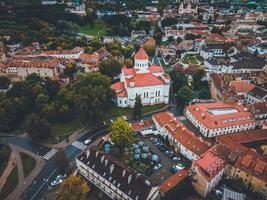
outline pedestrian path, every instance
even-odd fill
[[[53,148],[52,150],[47,153],[42,157],[46,160],[52,159],[51,158],[59,151]]]
[[[76,141],[72,143],[73,146],[79,149],[83,150],[87,148],[87,146],[82,143],[78,141]]]

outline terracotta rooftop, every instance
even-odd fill
[[[132,127],[134,131],[140,131],[144,129],[144,128],[148,128],[152,126],[154,124],[153,120],[145,120],[147,121],[142,121],[131,124]]]
[[[180,143],[185,147],[195,154],[199,156],[200,156],[204,153],[210,148],[207,142],[196,136],[188,129],[176,118],[169,112],[160,112],[162,113],[154,114],[153,116],[153,120],[157,122],[159,126],[163,127]]]
[[[212,129],[222,128],[224,127],[240,125],[245,124],[256,123],[252,113],[246,110],[244,106],[231,103],[224,103],[218,102],[220,103],[199,103],[191,105],[186,108],[195,118],[207,128]]]
[[[189,176],[189,171],[187,170],[181,170],[177,172],[166,180],[160,185],[160,189],[159,189],[161,193],[166,193],[176,186],[181,182],[187,177]]]
[[[136,53],[134,58],[136,59],[143,60],[147,60],[149,58],[147,54],[143,48],[140,48],[138,52]]]
[[[237,92],[248,92],[252,90],[255,86],[253,84],[249,83],[246,81],[241,80],[239,81],[231,81],[229,84],[230,87],[235,88],[233,89]]]
[[[154,75],[151,73],[138,73],[140,74],[135,74],[134,76],[130,78],[126,78],[125,80],[128,87],[130,87],[130,83],[132,82],[134,83],[134,87],[141,87],[148,86],[159,85],[163,85],[165,84],[164,80],[159,77]]]

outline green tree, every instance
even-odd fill
[[[113,77],[118,74],[119,74],[121,70],[121,66],[122,66],[120,62],[117,59],[111,58],[108,59],[101,62],[100,63],[99,68],[101,73],[108,76]]]
[[[22,126],[25,131],[26,132],[34,139],[38,139],[42,140],[47,138],[51,135],[51,131],[49,123],[44,119],[39,117],[37,114],[31,113],[33,114],[28,115],[25,120]]]
[[[59,150],[56,155],[55,162],[56,166],[58,167],[61,172],[66,173],[67,171],[68,163],[68,159],[66,155],[65,154],[64,150]]]
[[[76,72],[77,70],[74,64],[68,64],[64,70],[64,75],[69,76],[67,77],[73,78],[73,76]]]
[[[80,177],[76,176],[70,176],[64,180],[60,186],[59,197],[58,195],[58,200],[82,200],[86,199],[85,197],[86,193],[88,193],[90,189],[86,182],[81,179]]]
[[[128,44],[126,48],[123,48],[122,52],[124,56],[124,57],[129,58],[133,55],[134,50],[134,46],[130,44],[129,45]]]
[[[131,128],[129,123],[125,121],[122,117],[118,117],[112,124],[111,129],[111,133],[112,141],[116,144],[120,146],[123,146],[131,143],[135,140],[134,139],[132,135],[132,128]]]
[[[130,58],[126,59],[125,59],[124,63],[127,67],[128,68],[132,68],[134,64],[133,60]]]
[[[134,110],[134,116],[138,118],[139,119],[141,119],[142,113],[142,104],[140,95],[138,95],[138,97],[137,95],[135,99]]]
[[[210,97],[210,93],[209,88],[205,87],[202,87],[200,90],[199,94],[199,98],[204,99],[209,99]]]
[[[183,87],[184,86],[188,85],[188,79],[186,75],[182,72],[178,71],[171,71],[170,76],[171,74],[172,84],[172,85],[174,93],[178,93],[179,89]]]
[[[149,56],[149,57],[153,57],[154,56],[156,51],[156,47],[154,46],[155,47],[149,46],[145,46],[144,49],[147,53]]]
[[[9,87],[10,81],[8,77],[4,76],[0,76],[0,89],[7,89]]]
[[[206,74],[206,70],[204,68],[200,67],[196,69],[193,72],[192,79],[193,77],[193,87],[195,90],[199,89],[202,85],[202,80],[205,76]]]
[[[94,49],[92,46],[88,46],[84,48],[84,52],[87,54],[89,54],[93,53]]]
[[[100,122],[106,117],[107,111],[110,107],[114,97],[114,93],[111,89],[111,79],[106,76],[99,73],[94,72],[79,76],[74,84],[74,91],[76,110],[82,115],[84,120],[90,124],[95,124]]]
[[[190,102],[193,98],[193,95],[192,90],[190,86],[184,86],[180,89],[179,89],[178,93],[178,97],[182,102],[186,104]]]

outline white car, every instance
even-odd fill
[[[87,145],[89,144],[93,141],[91,139],[88,139],[83,142],[86,146]]]
[[[57,179],[51,182],[51,186],[55,186],[60,184],[64,181],[62,180],[64,179],[60,178],[58,179]]]
[[[157,170],[161,168],[161,164],[158,164],[154,166],[153,169],[156,170]]]
[[[66,173],[62,175],[58,175],[56,178],[56,180],[59,179],[63,179],[67,177],[67,174]]]

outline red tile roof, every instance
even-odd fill
[[[142,121],[135,123],[131,124],[132,127],[134,131],[140,131],[144,129],[144,128],[148,128],[152,126],[154,124],[152,120],[145,120],[147,121]]]
[[[188,129],[176,118],[169,112],[160,112],[162,113],[154,114],[153,116],[153,120],[157,122],[161,127],[165,127],[166,130],[180,143],[185,147],[195,154],[199,156],[200,156],[204,153],[210,148],[207,142],[196,136]]]
[[[162,73],[163,72],[163,68],[160,66],[158,66],[154,64],[153,64],[147,69],[151,72],[149,73]]]
[[[135,59],[143,60],[147,60],[149,58],[147,54],[143,48],[138,49],[140,50],[135,54]]]
[[[243,124],[256,123],[256,121],[253,116],[254,115],[250,112],[245,110],[244,106],[231,103],[224,103],[218,102],[220,103],[199,103],[191,105],[186,108],[197,120],[207,128],[212,129],[222,128],[230,126],[242,125]],[[233,113],[225,113],[215,115],[209,111],[214,109],[234,109],[237,111]]]
[[[124,84],[124,82],[119,82],[112,84],[111,88],[114,90],[124,90],[125,89]]]
[[[230,87],[233,87],[236,92],[248,92],[252,90],[255,86],[253,84],[249,83],[246,81],[241,80],[239,81],[231,81],[229,84]]]
[[[160,85],[164,85],[165,83],[161,78],[154,75],[150,73],[138,73],[140,74],[135,74],[134,76],[130,78],[126,78],[125,80],[128,87],[130,87],[130,82],[133,82],[135,84],[134,87],[140,87],[149,86]]]
[[[181,182],[187,177],[189,176],[189,171],[187,170],[181,170],[177,172],[166,180],[160,185],[160,189],[159,189],[161,193],[166,193],[176,186]]]
[[[129,75],[134,75],[136,72],[134,68],[127,68],[124,64],[122,68],[122,74],[123,72],[126,76]]]

